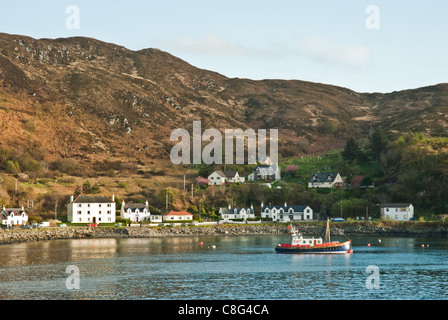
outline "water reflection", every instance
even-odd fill
[[[279,254],[273,249],[277,243],[284,241],[285,237],[248,236],[234,237],[186,237],[135,239],[86,239],[34,242],[0,246],[0,293],[4,299],[398,299],[439,299],[448,297],[448,272],[446,265],[447,246],[445,239],[401,238],[366,238],[353,239],[354,255],[311,255]],[[68,265],[75,265],[80,269],[81,290],[69,290],[64,286],[67,275],[64,271]],[[367,275],[365,270],[368,265],[378,265],[381,273],[380,290],[367,290],[365,284]],[[422,242],[430,245],[421,247]]]

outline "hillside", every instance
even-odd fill
[[[323,155],[332,150],[343,148],[350,136],[363,144],[379,124],[389,134],[391,141],[410,131],[424,132],[427,136],[448,137],[448,83],[385,94],[375,93],[358,93],[346,88],[306,81],[273,79],[257,81],[248,79],[228,78],[215,72],[199,69],[176,57],[157,49],[133,51],[117,45],[83,37],[60,39],[34,39],[27,36],[0,34],[0,204],[19,205],[30,199],[34,199],[35,208],[41,212],[52,212],[57,204],[60,212],[68,194],[88,180],[106,193],[116,192],[117,198],[151,199],[156,207],[164,210],[165,200],[164,188],[175,188],[170,204],[182,210],[191,206],[197,206],[205,199],[212,199],[208,205],[215,208],[232,200],[229,193],[216,190],[200,190],[196,186],[192,197],[189,188],[198,174],[197,168],[171,165],[169,153],[173,144],[169,140],[170,133],[176,128],[184,128],[190,131],[194,120],[202,120],[202,128],[233,129],[240,128],[266,129],[275,128],[279,130],[279,148],[281,159],[296,158],[305,155]],[[263,191],[242,187],[239,193],[243,202],[260,197]],[[20,173],[27,173],[31,179],[20,179],[16,189],[15,178]],[[182,190],[185,173],[188,192]]]
[[[61,158],[75,158],[87,162],[108,159],[112,157],[139,160],[145,164],[151,159],[167,159],[172,145],[169,141],[169,134],[176,128],[190,129],[194,120],[202,120],[202,128],[265,128],[279,128],[280,152],[286,156],[311,153],[321,154],[337,147],[342,147],[349,136],[362,136],[379,123],[388,131],[401,133],[413,128],[437,135],[447,135],[448,85],[444,84],[429,87],[386,94],[365,94],[334,86],[303,81],[231,79],[210,71],[199,69],[165,52],[155,49],[132,51],[120,46],[88,38],[77,37],[64,39],[34,39],[18,35],[0,34],[0,125],[2,129],[0,147],[16,148],[39,144],[47,161],[55,161]]]

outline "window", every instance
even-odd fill
[[[111,214],[111,211],[109,210],[108,209],[107,214]]]
[[[90,214],[90,211],[87,211],[87,214]]]
[[[82,211],[77,211],[78,214],[82,214]]]
[[[107,207],[111,207],[111,204],[107,204]]]

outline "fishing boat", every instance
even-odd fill
[[[281,253],[311,254],[338,254],[345,253],[352,254],[353,250],[351,244],[351,240],[346,241],[342,242],[330,240],[330,235],[329,218],[327,221],[327,226],[326,230],[325,241],[323,241],[321,237],[317,238],[312,237],[310,238],[304,238],[299,232],[298,234],[297,228],[291,225],[287,227],[290,231],[291,237],[291,244],[278,244],[275,248],[276,252]]]

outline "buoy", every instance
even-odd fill
[[[381,239],[379,239],[378,242],[381,243]]]
[[[201,247],[203,244],[202,240],[200,243]]]
[[[214,245],[212,245],[212,248],[215,249],[217,247]]]
[[[370,247],[370,243],[368,243],[367,246]]]
[[[424,247],[424,244],[422,244],[421,247]]]

